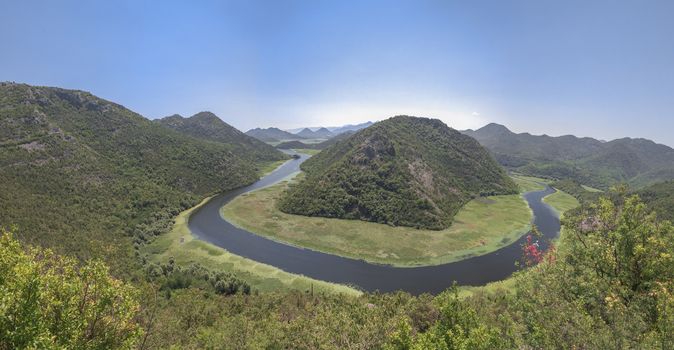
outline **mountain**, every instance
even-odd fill
[[[364,123],[353,125],[350,124],[346,125],[340,127],[328,128],[332,133],[336,135],[339,134],[346,132],[354,132],[368,127],[374,124],[370,121]]]
[[[257,179],[255,165],[235,155],[228,146],[187,136],[151,121],[119,105],[99,98],[87,92],[12,83],[0,83],[0,208],[0,226],[17,225],[19,238],[30,243],[49,247],[83,259],[95,257],[106,258],[116,272],[132,273],[137,270],[134,248],[171,227],[175,215],[210,194],[246,185]]]
[[[327,140],[317,143],[309,144],[311,143],[304,143],[300,141],[288,141],[280,143],[275,147],[278,149],[314,149],[321,150],[326,148],[342,140],[346,139],[355,133],[354,131],[346,131],[331,138]]]
[[[320,128],[314,131],[308,128],[304,128],[299,132],[294,135],[296,135],[306,139],[326,139],[330,138],[334,136],[335,135],[326,128]]]
[[[249,130],[245,134],[252,137],[265,142],[276,142],[286,140],[292,140],[303,139],[303,137],[284,131],[274,127],[271,127],[266,129],[257,128]]]
[[[472,138],[448,127],[439,120],[406,116],[398,116],[377,123],[326,149],[303,163],[302,167],[307,176],[299,183],[290,187],[279,202],[279,207],[285,212],[303,215],[356,219],[398,225],[432,229],[443,229],[450,225],[454,216],[463,205],[476,196],[484,195],[517,193],[517,187],[490,155],[488,151]]]
[[[642,186],[652,183],[674,178],[674,150],[664,145],[657,144],[650,140],[625,138],[606,142],[587,137],[581,138],[569,135],[554,137],[544,135],[538,136],[525,133],[513,133],[504,126],[493,123],[475,131],[471,130],[462,131],[467,135],[473,137],[489,150],[501,164],[516,171],[532,175],[562,179],[568,178],[598,188],[607,189],[610,185],[620,182],[626,182],[636,186]]]
[[[188,118],[184,118],[179,115],[175,115],[156,120],[155,122],[184,134],[192,136],[197,138],[221,143],[227,146],[231,152],[243,158],[253,161],[272,161],[284,159],[288,157],[271,146],[257,139],[247,135],[226,123],[211,112],[201,112]]]

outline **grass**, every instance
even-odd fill
[[[295,151],[299,153],[307,154],[310,155],[314,155],[320,152],[322,150],[314,149],[292,149]]]
[[[440,231],[422,230],[406,227],[396,227],[364,221],[301,216],[284,213],[277,209],[275,203],[287,185],[285,182],[239,196],[222,208],[222,216],[235,225],[250,231],[284,243],[342,256],[401,267],[432,265],[447,263],[489,253],[513,242],[529,230],[532,214],[526,203],[520,195],[498,196],[476,199],[468,203],[457,215],[454,223],[450,228]]]
[[[580,204],[578,200],[574,197],[564,192],[558,190],[558,191],[543,198],[543,201],[553,207],[553,208],[558,216],[561,217],[565,211],[578,207]]]
[[[599,192],[603,192],[602,190],[590,187],[585,185],[581,185],[586,191],[591,192],[595,192],[595,193]]]
[[[541,183],[548,183],[551,181],[544,179],[535,177],[520,175],[512,175],[511,178],[517,183],[522,192],[538,191],[546,189]]]
[[[287,159],[282,159],[284,160],[273,161],[264,163],[259,167],[258,172],[259,177],[263,177],[274,171],[274,170],[287,161]]]
[[[152,243],[144,248],[153,262],[166,263],[171,256],[177,263],[186,266],[193,263],[197,263],[214,271],[224,271],[233,273],[248,283],[255,289],[261,291],[294,290],[306,291],[312,288],[317,292],[333,293],[351,295],[358,295],[362,292],[348,286],[321,281],[295,274],[289,273],[275,267],[257,262],[231,253],[214,245],[194,238],[187,225],[189,217],[194,210],[208,201],[211,198],[207,198],[198,205],[179,214],[171,231],[159,237]]]

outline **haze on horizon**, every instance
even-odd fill
[[[478,128],[490,122],[502,123],[514,131],[553,135],[570,134],[606,139],[642,136],[674,147],[674,97],[674,45],[670,45],[674,32],[674,1],[501,1],[454,2],[440,1],[367,1],[351,2],[281,1],[177,2],[121,1],[112,3],[76,1],[42,2],[29,0],[0,4],[0,80],[86,90],[154,119],[176,113],[186,116],[208,109],[239,129],[274,126],[286,129],[308,126],[333,126],[379,120],[400,114],[439,118],[456,129]]]

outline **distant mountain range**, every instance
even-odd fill
[[[337,135],[347,131],[356,131],[368,127],[374,123],[368,120],[368,122],[357,124],[349,124],[341,126],[327,127],[312,127],[289,129],[285,130],[291,133],[296,134],[305,129],[310,129],[308,130],[315,131],[324,128],[326,129],[335,135]]]
[[[398,116],[377,123],[325,149],[301,165],[307,176],[299,183],[291,187],[279,202],[279,208],[285,212],[303,215],[357,219],[396,225],[432,229],[443,229],[450,225],[454,216],[463,205],[476,196],[484,195],[517,193],[517,187],[486,150],[474,139],[448,127],[438,120],[405,116]]]
[[[527,133],[514,133],[502,125],[493,123],[476,130],[464,130],[465,134],[473,137],[489,150],[501,164],[513,170],[527,174],[561,179],[568,178],[590,186],[605,189],[618,182],[624,182],[636,187],[640,187],[657,182],[674,179],[674,149],[645,139],[624,138],[606,142],[587,137],[583,138],[569,135],[556,137],[544,135],[538,136]]]
[[[306,139],[328,139],[336,135],[326,128],[320,128],[314,131],[308,128],[304,128],[299,132],[294,135],[296,135]]]
[[[374,123],[368,121],[364,123],[353,125],[350,124],[338,127],[321,127],[292,129],[284,131],[274,127],[266,128],[267,129],[258,128],[252,129],[246,132],[246,135],[257,138],[259,140],[270,143],[286,142],[288,141],[312,139],[329,139],[345,132],[352,131],[356,131],[368,127]]]
[[[214,114],[210,112],[200,112],[188,118],[184,118],[178,114],[156,120],[155,122],[184,134],[203,139],[218,142],[229,147],[232,152],[240,156],[249,158],[252,161],[270,161],[284,159],[285,155],[267,144],[253,137],[247,135],[226,123]]]

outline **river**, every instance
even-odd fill
[[[459,261],[440,265],[417,267],[397,267],[382,265],[301,248],[281,243],[236,227],[222,218],[220,214],[220,208],[233,199],[241,194],[272,185],[299,171],[299,165],[309,157],[302,154],[299,159],[290,160],[268,175],[251,185],[218,195],[194,211],[189,220],[188,227],[197,238],[225,249],[234,254],[276,267],[288,272],[303,275],[321,280],[356,286],[362,290],[387,292],[403,290],[416,295],[426,292],[436,294],[450,287],[455,281],[459,285],[480,285],[505,279],[518,269],[515,265],[522,255],[521,245],[524,241],[525,236],[511,244],[493,252]],[[541,246],[545,248],[546,243],[559,235],[560,221],[552,208],[541,200],[546,196],[556,191],[547,186],[544,190],[525,193],[524,197],[534,214],[534,223],[542,233]]]

